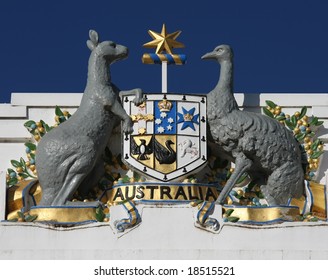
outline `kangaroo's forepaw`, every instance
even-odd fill
[[[131,119],[129,117],[127,120],[126,118],[123,122],[123,132],[126,134],[131,134],[133,131],[133,123]]]
[[[133,99],[133,102],[135,106],[138,106],[142,104],[145,100],[144,98],[137,98],[137,97]]]
[[[134,88],[135,94],[135,99],[134,97],[133,102],[135,106],[139,106],[141,104],[145,101],[143,97],[143,93],[141,89],[139,88],[135,89]]]

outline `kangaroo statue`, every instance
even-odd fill
[[[133,124],[131,119],[126,113],[121,104],[119,96],[120,91],[111,81],[109,69],[110,64],[128,57],[128,49],[111,41],[99,42],[98,33],[90,29],[87,45],[91,52],[89,60],[87,83],[79,108],[66,122],[48,132],[39,142],[36,154],[36,165],[39,181],[42,188],[42,198],[39,205],[61,206],[68,203],[76,191],[87,193],[93,185],[101,172],[103,166],[101,156],[108,142],[114,127],[122,120],[122,129],[125,134],[133,133]],[[133,89],[136,96],[134,103],[139,106],[143,101],[141,89]]]

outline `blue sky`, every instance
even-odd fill
[[[140,87],[146,92],[161,92],[161,67],[157,65],[146,65],[141,63],[142,54],[153,50],[142,48],[143,44],[152,40],[146,30],[161,31],[162,23],[166,24],[168,34],[178,30],[183,30],[177,40],[185,44],[186,48],[176,49],[176,53],[187,54],[187,64],[183,66],[168,66],[168,92],[207,93],[213,88],[217,81],[219,68],[214,61],[201,61],[201,56],[220,44],[228,44],[233,47],[235,55],[235,92],[253,93],[262,92],[328,92],[328,4],[326,0],[296,1],[286,0],[264,1],[222,1],[218,0],[188,1],[66,1],[21,1],[11,0],[0,3],[1,42],[0,47],[0,103],[10,103],[10,92],[83,92],[86,81],[88,59],[90,52],[85,43],[88,38],[89,29],[98,30],[101,40],[109,39],[128,47],[130,51],[129,58],[113,65],[111,69],[113,82],[122,90]]]

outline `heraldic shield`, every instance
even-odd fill
[[[128,166],[135,171],[140,172],[146,177],[165,182],[171,181],[183,178],[197,171],[206,165],[207,157],[206,128],[206,97],[198,95],[158,94],[149,94],[145,95],[145,102],[139,106],[135,106],[133,102],[134,95],[123,95],[123,105],[125,110],[131,117],[134,123],[134,132],[130,135],[123,135],[123,159]]]

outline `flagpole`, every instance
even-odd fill
[[[162,93],[167,93],[167,61],[162,61]]]

